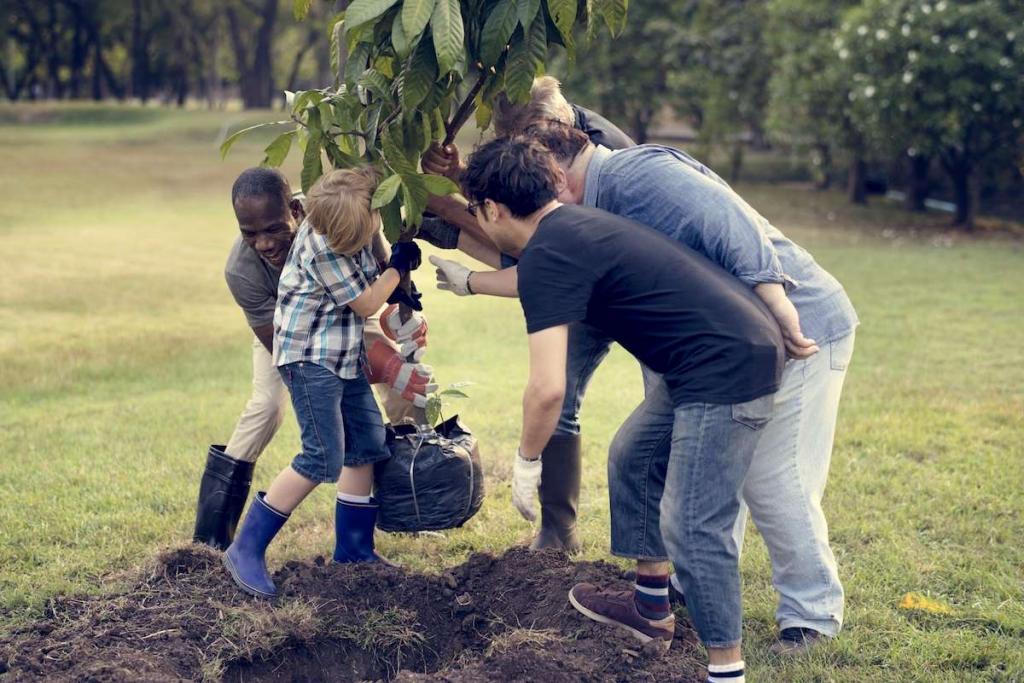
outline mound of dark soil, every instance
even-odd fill
[[[405,683],[485,681],[703,681],[692,631],[681,626],[667,656],[655,656],[626,634],[583,618],[568,604],[567,591],[578,581],[628,586],[619,569],[606,563],[572,562],[561,554],[514,548],[501,557],[479,554],[440,576],[426,576],[380,566],[289,562],[274,576],[282,597],[273,605],[244,596],[234,587],[216,552],[198,545],[162,554],[154,568],[126,592],[96,597],[62,597],[51,600],[44,619],[0,638],[0,671],[5,662],[9,680],[167,681],[189,679],[240,681],[393,680]]]

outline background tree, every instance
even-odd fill
[[[635,3],[629,8],[629,22],[621,36],[597,35],[589,44],[584,62],[574,68],[561,67],[566,73],[564,80],[566,87],[579,101],[588,103],[603,115],[621,123],[638,144],[648,141],[650,127],[662,110],[674,102],[672,91],[673,78],[681,77],[687,67],[693,35],[682,28],[696,10],[696,4],[690,0],[653,0],[649,2]]]
[[[955,223],[970,229],[974,226],[979,196],[978,173],[993,165],[1004,165],[1015,157],[1024,110],[1024,36],[1018,36],[1024,17],[1024,9],[994,0],[974,2],[924,2],[869,0],[850,13],[836,43],[848,51],[858,86],[849,92],[860,129],[878,132],[878,144],[919,160],[936,156],[951,179],[956,206]]]

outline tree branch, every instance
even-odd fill
[[[448,145],[452,143],[460,129],[468,120],[475,108],[474,100],[488,79],[491,75],[490,71],[485,69],[464,100],[460,105],[452,119],[446,126],[446,135],[443,141],[442,146]]]

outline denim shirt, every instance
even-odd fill
[[[839,339],[853,331],[860,321],[841,284],[818,264],[809,253],[787,238],[751,207],[717,175],[685,152],[657,145],[642,145],[614,151],[598,146],[592,156],[586,173],[583,203],[629,218],[653,228],[705,255],[751,287],[760,283],[782,283],[786,288],[790,299],[798,311],[803,333],[820,344]]]

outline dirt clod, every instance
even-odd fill
[[[660,681],[696,682],[702,680],[693,631],[681,625],[671,649],[663,656],[642,646],[629,635],[582,618],[567,602],[567,591],[579,581],[625,586],[619,569],[606,563],[571,562],[562,554],[514,548],[501,557],[477,554],[439,577],[412,573],[379,565],[336,565],[319,557],[309,562],[288,562],[274,576],[282,597],[274,604],[249,599],[235,588],[214,551],[200,546],[188,546],[164,553],[129,591],[101,596],[61,596],[50,601],[45,618],[0,637],[0,672],[7,668],[5,680],[169,681],[173,680],[282,681],[338,680],[460,683],[480,680],[567,682]]]

